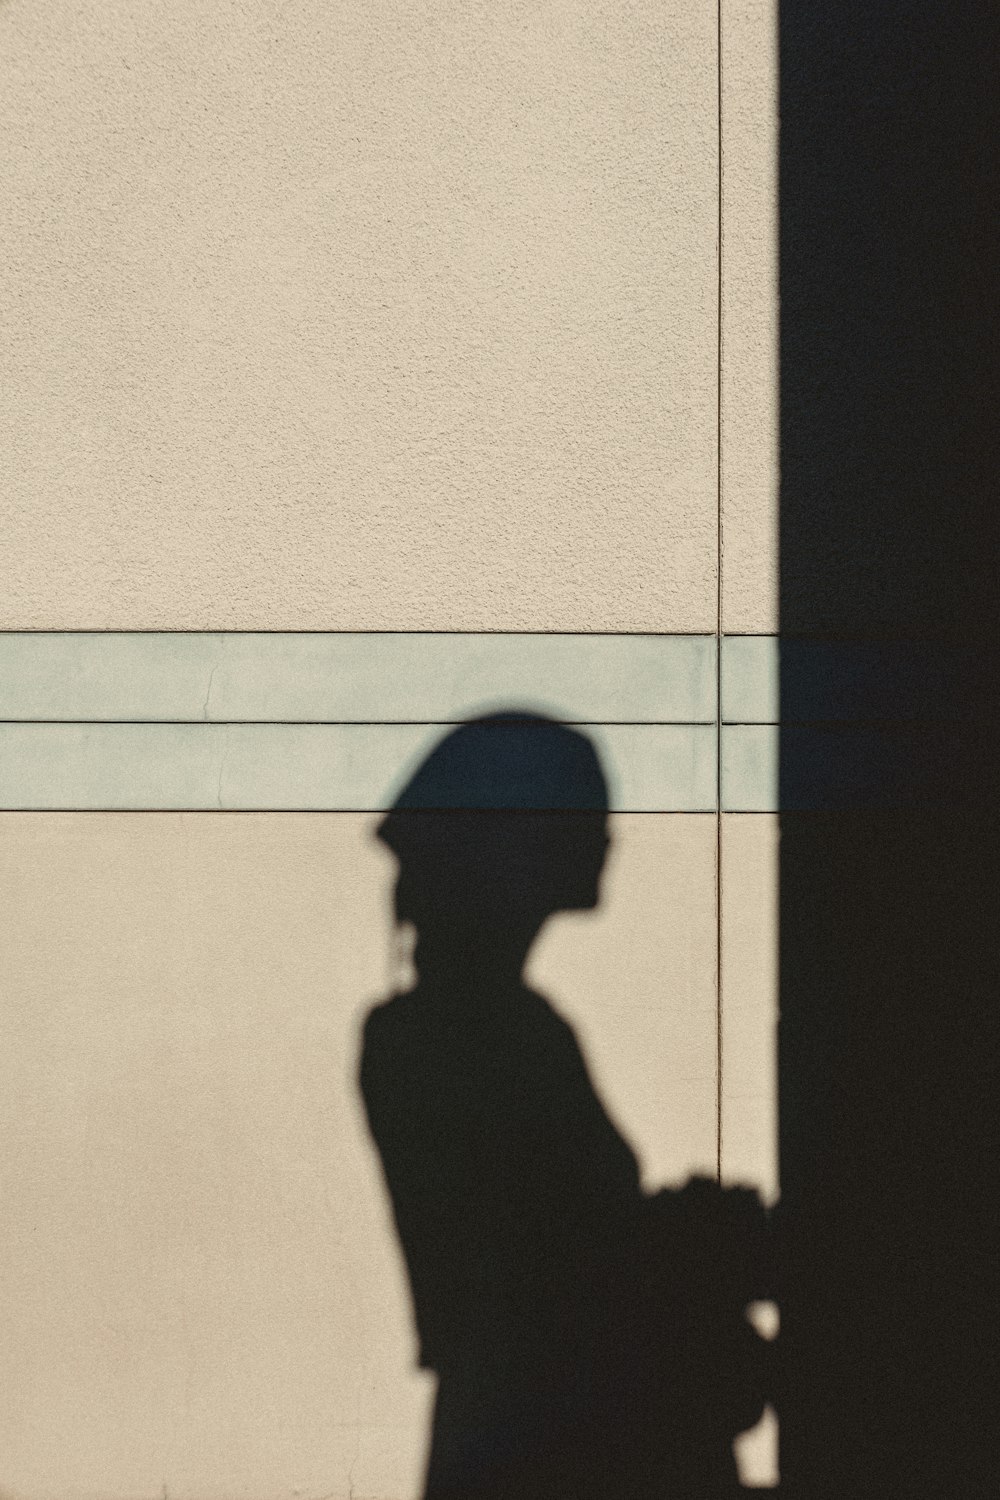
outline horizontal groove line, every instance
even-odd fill
[[[238,628],[204,626],[192,627],[13,627],[0,627],[0,636],[124,636],[128,635],[279,636],[391,636],[546,637],[688,639],[695,638],[718,639],[716,632],[709,628],[698,630],[623,630],[480,628],[273,628],[260,627]],[[938,649],[961,649],[962,642],[931,636],[750,630],[722,632],[722,639],[758,639],[800,643],[880,646],[929,646]]]
[[[186,726],[204,728],[233,726],[254,727],[424,727],[431,728],[463,725],[471,721],[464,719],[405,720],[401,719],[339,720],[237,720],[192,719],[0,719],[0,725],[105,726],[153,727]],[[561,719],[557,722],[569,727],[593,728],[610,727],[715,727],[715,720],[573,720]],[[506,722],[509,726],[518,722],[516,718],[508,718]]]
[[[392,811],[388,806],[358,808],[324,807],[265,807],[255,808],[179,807],[170,808],[154,807],[129,808],[111,807],[32,807],[0,807],[0,814],[51,814],[55,813],[121,815],[180,814],[217,815],[289,814],[298,815],[372,815]],[[592,808],[508,808],[502,809],[480,808],[448,808],[444,809],[407,809],[408,813],[419,816],[429,813],[518,815],[529,814],[620,816],[717,816],[718,808],[683,809],[679,808],[647,809],[612,808],[606,812]],[[746,810],[753,815],[760,810]]]
[[[213,727],[240,726],[307,727],[445,727],[469,723],[469,718],[299,720],[244,719],[236,720],[206,719],[2,718],[0,725],[131,726],[139,727],[172,726]],[[900,717],[850,718],[722,719],[722,727],[747,727],[848,729],[861,728],[912,729],[948,727],[962,721],[956,719]],[[651,727],[715,727],[715,718],[698,720],[648,720],[558,719],[568,727]]]
[[[266,636],[318,636],[327,637],[350,636],[412,636],[549,637],[670,639],[674,638],[715,640],[715,636],[710,630],[690,631],[656,631],[652,630],[608,631],[554,629],[550,630],[480,629],[340,629],[214,629],[207,627],[189,628],[81,628],[39,628],[0,628],[0,635],[45,636],[63,635],[70,636],[88,635],[96,636],[176,635],[229,636],[261,635]]]

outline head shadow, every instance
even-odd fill
[[[536,714],[496,714],[462,724],[442,740],[411,776],[378,829],[378,837],[397,857],[399,868],[394,894],[394,919],[415,929],[417,940],[414,958],[419,975],[473,969],[478,983],[517,982],[532,942],[547,919],[560,911],[591,910],[599,904],[601,877],[609,844],[607,783],[593,745],[582,733]]]

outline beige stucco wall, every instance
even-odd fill
[[[722,143],[720,183],[721,223],[720,412],[721,628],[733,633],[778,631],[779,492],[778,359],[778,0],[727,0],[722,9],[720,90]]]
[[[408,1300],[378,1167],[363,1124],[354,1080],[360,1019],[398,973],[388,906],[394,861],[373,839],[368,815],[3,814],[0,874],[4,912],[0,956],[7,997],[0,1022],[3,1234],[0,1240],[2,1487],[15,1495],[212,1496],[322,1494],[404,1497],[417,1493],[430,1382],[415,1372]],[[599,911],[552,921],[532,962],[532,977],[578,1028],[602,1096],[639,1153],[650,1185],[715,1167],[714,820],[618,815]]]
[[[348,628],[714,628],[716,551],[717,69],[715,7],[698,0],[564,0],[556,6],[288,0],[250,8],[236,3],[8,0],[0,17],[0,130],[6,167],[0,258],[12,320],[3,341],[6,576],[4,626]]]
[[[0,343],[0,629],[773,631],[775,627],[774,0],[726,4],[720,60],[717,7],[702,0],[427,3],[357,0],[155,5],[152,0],[8,0],[0,10],[0,263],[5,323]],[[1,1022],[0,1491],[23,1497],[405,1500],[418,1485],[429,1385],[413,1371],[408,1307],[384,1197],[352,1089],[357,1017],[393,977],[386,890],[392,871],[362,815],[0,814],[5,1005]],[[774,823],[696,816],[620,816],[601,910],[552,923],[534,961],[538,979],[580,1027],[600,1088],[656,1183],[713,1167],[717,1150],[718,848],[722,851],[723,1046],[743,1059],[723,1089],[723,1172],[773,1189]]]

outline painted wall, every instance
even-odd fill
[[[1,343],[4,556],[0,624],[7,632],[461,631],[770,635],[776,627],[774,0],[714,7],[697,0],[468,5],[291,1],[260,6],[9,0],[0,13],[0,126],[6,182],[0,248],[9,324]],[[387,896],[393,863],[371,840],[371,805],[318,796],[303,812],[205,811],[199,792],[129,802],[137,762],[110,761],[78,719],[102,716],[81,691],[102,671],[78,634],[49,674],[45,706],[20,700],[0,749],[5,1012],[1,1018],[0,1491],[27,1500],[230,1500],[406,1500],[418,1491],[430,1384],[416,1372],[402,1268],[352,1082],[360,1015],[398,976]],[[598,1086],[656,1184],[713,1168],[776,1193],[773,1078],[776,801],[719,803],[723,714],[712,675],[704,714],[641,698],[651,732],[706,731],[708,798],[691,802],[618,803],[601,908],[551,923],[532,971],[581,1032]],[[611,737],[615,708],[587,703],[588,672],[547,665],[540,680],[567,712]],[[197,673],[198,705],[104,711],[166,735],[165,720],[214,718]],[[773,1432],[744,1445],[745,1474],[766,1481],[773,1468]],[[739,764],[767,785],[766,721]],[[153,789],[181,766],[180,738],[158,754]],[[383,695],[367,713],[373,734],[403,716]],[[493,665],[493,698],[525,693],[531,675],[500,679]],[[456,713],[481,704],[481,677],[456,687]],[[131,688],[141,669],[116,657],[108,680]],[[266,724],[282,715],[261,705],[235,715]]]
[[[12,319],[4,344],[7,569],[3,617],[19,627],[714,629],[716,610],[718,307],[718,64],[715,7],[700,0],[564,0],[556,6],[291,0],[257,6],[70,0],[44,7],[11,0],[1,16],[6,208],[1,246]],[[732,210],[756,194],[762,81],[745,60],[769,52],[768,14],[734,14],[736,156]],[[761,315],[760,294],[741,304],[755,253],[743,250],[729,304],[733,340],[745,345]],[[755,485],[737,530],[769,526],[767,486]]]

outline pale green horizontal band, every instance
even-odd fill
[[[208,633],[20,632],[0,635],[0,716],[3,720],[249,722],[454,722],[492,709],[524,708],[579,722],[713,723],[716,716],[716,640],[711,636],[374,633]]]
[[[729,725],[723,730],[720,748],[721,811],[726,812],[770,812],[780,810],[780,730],[778,726],[765,724]]]
[[[713,636],[587,634],[18,632],[0,635],[0,809],[381,809],[389,806],[403,780],[451,724],[487,711],[539,711],[585,726],[604,760],[614,810],[693,812],[907,805],[946,794],[948,741],[935,733],[960,715],[969,666],[954,648],[922,642],[782,640],[772,636],[722,637],[720,679],[716,677],[717,642]],[[722,721],[718,760],[715,715]]]
[[[329,725],[275,724],[105,724],[9,723],[0,725],[0,806],[6,809],[151,810],[377,810],[389,807],[407,778],[448,729],[421,724]],[[597,749],[608,781],[612,811],[706,812],[716,809],[716,731],[713,725],[591,725],[584,730]]]
[[[774,635],[724,637],[722,642],[720,696],[722,723],[775,723],[931,720],[952,721],[963,716],[969,703],[974,663],[961,647],[939,641],[782,639]]]

